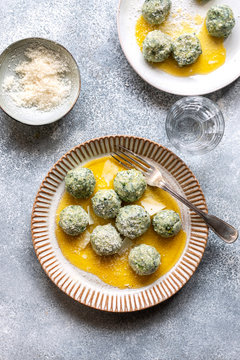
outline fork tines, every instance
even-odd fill
[[[134,168],[140,171],[144,174],[151,169],[153,169],[153,166],[144,159],[132,151],[124,147],[119,145],[116,149],[116,151],[111,152],[111,156],[117,161],[124,167],[128,169]]]

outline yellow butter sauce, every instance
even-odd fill
[[[201,29],[197,35],[202,45],[202,53],[196,63],[180,68],[172,57],[161,63],[151,64],[151,65],[172,75],[185,77],[200,74],[207,74],[215,70],[224,64],[226,57],[226,50],[223,43],[224,39],[222,38],[215,38],[209,35],[207,31],[206,25],[201,16],[195,14],[194,21],[195,25],[201,25]],[[189,14],[189,21],[187,20],[181,21],[177,26],[173,20],[167,20],[161,25],[149,25],[141,15],[136,23],[135,34],[138,45],[142,49],[142,43],[149,31],[160,30],[172,37],[174,39],[184,33],[193,33],[197,31],[191,23],[192,18]],[[174,20],[174,15],[171,16]],[[187,18],[185,14],[184,18]]]
[[[74,237],[66,235],[58,225],[59,215],[62,209],[69,205],[80,205],[86,210],[91,207],[91,200],[76,200],[72,196],[65,192],[59,203],[56,215],[56,236],[61,250],[64,256],[74,265],[82,270],[89,272],[97,276],[103,281],[108,284],[120,288],[139,288],[150,284],[166,273],[176,264],[182,253],[186,243],[186,233],[182,230],[175,237],[167,239],[162,238],[154,232],[152,227],[142,236],[133,241],[134,245],[143,243],[154,246],[160,253],[162,262],[159,268],[154,274],[147,276],[139,276],[132,271],[128,263],[128,257],[129,249],[121,255],[117,255],[106,257],[101,257],[95,254],[91,247],[90,242],[83,250],[82,246],[83,236]],[[124,169],[108,156],[89,161],[85,166],[92,170],[95,176],[97,183],[94,193],[101,189],[113,189],[113,180],[118,171]],[[179,207],[174,199],[168,194],[162,190],[148,187],[142,198],[136,204],[140,205],[141,201],[151,198],[164,204],[168,208],[180,213]],[[114,225],[114,220],[105,220],[98,217],[91,211],[91,215],[95,224],[89,226],[87,230],[91,233],[96,226],[106,224],[110,222]]]

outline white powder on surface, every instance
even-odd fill
[[[26,50],[25,55],[29,61],[23,61],[16,66],[15,71],[16,76],[10,76],[6,77],[3,83],[3,90],[9,93],[14,102],[20,107],[30,108],[35,106],[38,110],[49,111],[53,108],[59,105],[69,96],[71,88],[71,81],[66,79],[66,74],[69,73],[69,66],[66,60],[57,52],[48,49],[42,46],[35,48],[30,48]]]
[[[195,16],[198,15],[202,16],[204,18],[206,15],[206,10],[204,6],[200,2],[196,1],[182,0],[172,1],[171,9],[167,18],[169,25],[170,31],[173,26],[178,30],[181,30],[183,23],[188,23],[188,25],[198,33],[200,29],[202,24],[197,24],[195,20]],[[128,25],[129,23],[129,29],[134,35],[135,40],[135,30],[136,22],[142,13],[142,7],[144,0],[139,1],[135,0],[129,0],[129,5],[127,11],[127,15],[129,20]]]

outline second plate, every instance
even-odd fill
[[[186,77],[180,77],[174,76],[155,68],[145,61],[135,38],[135,28],[137,20],[141,14],[141,8],[144,0],[120,0],[117,16],[119,40],[123,51],[128,61],[135,71],[147,82],[158,89],[171,93],[179,95],[201,95],[215,91],[231,83],[240,76],[240,43],[239,39],[240,27],[239,16],[240,18],[240,9],[238,0],[229,0],[228,5],[233,9],[235,16],[236,24],[232,33],[224,43],[227,53],[226,60],[224,64],[214,71],[206,75],[197,75]],[[173,5],[181,10],[183,14],[188,12],[193,15],[199,14],[204,18],[208,10],[211,6],[219,4],[224,4],[225,0],[204,2],[185,0],[178,0],[176,6],[172,0]]]

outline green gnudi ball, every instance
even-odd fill
[[[141,245],[135,247],[130,251],[128,261],[129,259],[129,264],[134,271],[139,275],[149,275],[153,273],[157,270],[159,266],[161,261],[161,257],[157,250],[152,246],[150,246],[145,244],[141,244]]]
[[[62,210],[60,214],[59,226],[60,226],[65,233],[69,235],[76,236],[80,234],[84,231],[85,231],[89,223],[89,219],[88,215],[84,209],[81,206],[77,205],[70,205]]]
[[[112,190],[100,190],[95,194],[91,200],[93,209],[96,215],[105,219],[111,218],[115,218],[117,215],[121,206],[121,201],[117,194],[114,190],[110,189]]]
[[[128,205],[120,209],[118,214],[116,218],[116,226],[118,230],[122,235],[131,239],[133,239],[142,235],[147,231],[150,225],[151,221],[150,216],[144,208],[140,206],[136,205]]]
[[[95,228],[90,236],[90,239],[93,250],[99,255],[102,256],[106,256],[116,254],[120,249],[122,245],[123,241],[120,235],[115,228],[115,227],[110,224],[106,224],[108,225],[102,225],[104,226],[99,225]]]
[[[162,62],[168,58],[172,50],[172,41],[171,37],[165,34],[159,30],[155,30],[150,32],[149,32],[143,42],[143,55],[146,60],[150,62]]]
[[[154,215],[154,216],[152,220],[152,224],[155,232],[156,232],[161,236],[166,238],[171,237],[175,235],[180,231],[182,226],[181,221],[179,214],[172,210],[163,210]]]
[[[173,56],[174,58],[177,62],[180,67],[186,66],[195,63],[202,52],[201,44],[197,36],[193,34],[183,34],[178,37],[173,43]]]
[[[96,182],[93,172],[90,169],[82,167],[78,167],[69,171],[65,177],[65,187],[66,191],[74,197],[80,199],[85,199],[91,196],[94,190]]]
[[[142,14],[144,18],[149,24],[156,25],[161,24],[167,17],[169,13],[171,6],[171,1],[169,0],[145,0],[145,1],[142,8]]]
[[[228,37],[232,30],[235,24],[235,22],[234,15],[232,10],[229,6],[225,5],[218,5],[210,8],[207,13],[206,22],[206,26],[208,31],[211,36],[218,37]]]
[[[143,194],[146,189],[147,186],[145,178],[141,172],[134,169],[130,169],[132,170],[127,170],[118,172],[114,180],[114,189],[118,195],[123,201],[128,202],[133,202],[139,200],[140,198]]]

